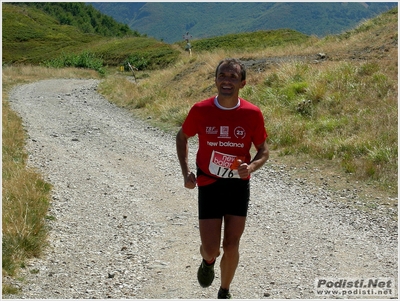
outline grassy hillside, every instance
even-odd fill
[[[361,21],[375,16],[396,6],[398,2],[345,2],[313,2],[307,3],[285,2],[183,2],[176,3],[172,2],[122,3],[108,3],[96,2],[91,4],[101,11],[126,24],[133,29],[169,43],[174,43],[182,40],[182,35],[188,31],[192,34],[194,39],[203,39],[235,33],[286,28],[298,31],[304,34],[321,37],[331,34],[337,34],[355,27]]]
[[[75,27],[85,33],[92,33],[107,36],[116,36],[120,37],[129,36],[140,36],[140,34],[136,31],[131,30],[126,24],[119,23],[109,16],[101,13],[90,5],[87,5],[83,3],[75,2],[14,2],[13,5],[40,9],[57,20],[62,25],[70,25]]]
[[[43,64],[47,61],[56,60],[73,55],[79,55],[85,52],[90,52],[97,58],[102,60],[105,66],[116,66],[121,65],[129,59],[134,64],[140,61],[149,69],[164,67],[178,58],[179,52],[172,46],[150,38],[142,37],[109,37],[98,34],[89,34],[83,32],[75,26],[63,25],[53,17],[34,7],[20,6],[3,3],[2,8],[3,26],[2,30],[3,56],[3,65],[20,63],[29,64]]]
[[[224,50],[247,51],[245,50],[253,51],[271,48],[272,47],[294,45],[300,45],[312,40],[312,38],[293,30],[285,29],[277,29],[279,30],[260,31],[245,33],[230,34],[223,36],[190,41],[193,51],[203,52],[202,51]],[[183,48],[186,42],[181,42],[176,44],[180,44]]]
[[[99,74],[87,69],[65,68],[48,68],[38,65],[45,61],[55,60],[67,52],[78,54],[88,51],[109,65],[98,90],[109,100],[164,129],[175,132],[182,123],[192,104],[216,93],[214,82],[215,65],[224,57],[237,57],[249,64],[247,84],[241,92],[241,96],[258,105],[264,113],[271,151],[271,162],[289,170],[292,175],[314,184],[315,189],[323,187],[340,191],[356,190],[362,201],[357,203],[348,198],[337,200],[364,210],[374,211],[378,206],[393,218],[397,219],[398,162],[398,10],[394,9],[373,19],[366,21],[353,30],[321,39],[308,37],[293,31],[283,30],[232,35],[195,42],[192,56],[185,52],[181,44],[169,45],[142,36],[125,39],[85,34],[71,26],[64,25],[40,11],[3,3],[3,137],[2,141],[3,191],[2,197],[3,223],[3,275],[17,276],[18,268],[24,267],[26,258],[40,255],[46,243],[45,219],[50,217],[46,215],[51,186],[36,173],[26,168],[25,135],[20,118],[10,108],[7,102],[8,93],[16,85],[48,78],[99,78]],[[144,67],[136,73],[138,82],[132,82],[132,73],[119,71],[114,67],[127,60],[135,60]],[[19,292],[16,288],[3,285],[3,292]],[[316,53],[325,53],[325,58],[317,60]],[[254,67],[250,62],[258,62]]]

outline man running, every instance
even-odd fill
[[[214,267],[216,260],[220,253],[222,223],[224,223],[223,244],[223,253],[220,264],[221,276],[221,283],[218,293],[218,299],[229,299],[233,297],[229,291],[239,260],[239,244],[245,225],[250,194],[250,174],[257,170],[268,160],[269,152],[266,141],[267,135],[262,114],[258,107],[239,97],[239,90],[246,85],[246,70],[244,65],[236,59],[224,59],[216,67],[215,82],[218,91],[218,95],[196,103],[191,109],[176,137],[177,153],[184,180],[184,186],[189,189],[193,189],[198,185],[198,207],[200,236],[201,240],[200,253],[203,259],[197,273],[198,281],[203,288],[211,285],[214,279]],[[190,170],[188,162],[188,139],[198,134],[199,144],[196,158],[197,176]],[[251,160],[250,150],[253,144],[258,151]]]

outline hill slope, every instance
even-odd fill
[[[62,25],[71,25],[78,28],[85,33],[93,33],[105,36],[140,36],[140,34],[129,29],[129,27],[125,24],[119,23],[109,16],[101,13],[96,9],[83,3],[73,2],[16,2],[12,4],[17,6],[36,8],[43,11],[56,19]]]
[[[123,64],[128,58],[132,63],[140,60],[148,68],[157,68],[175,60],[180,53],[171,46],[151,38],[139,36],[135,32],[131,32],[130,36],[126,36],[126,31],[123,25],[118,31],[118,25],[113,25],[116,30],[110,31],[107,25],[111,18],[103,18],[99,15],[93,22],[97,23],[101,20],[109,20],[102,24],[98,24],[94,27],[97,33],[88,33],[81,29],[79,25],[62,24],[56,17],[32,6],[21,5],[3,4],[2,9],[3,26],[2,31],[2,56],[3,64],[17,63],[40,64],[46,61],[57,59],[66,55],[73,55],[85,52],[90,52],[103,60],[105,65],[113,66]],[[75,17],[78,19],[85,18],[85,13],[83,12]],[[68,15],[66,11],[58,15]],[[114,36],[107,36],[113,32]]]
[[[198,3],[182,2],[176,3],[153,2],[143,3],[111,3],[93,2],[92,5],[103,13],[111,16],[121,22],[128,24],[130,28],[170,43],[182,40],[182,35],[189,30],[195,39],[217,36],[234,33],[287,28],[299,31],[304,34],[322,37],[329,34],[337,34],[354,27],[362,20],[371,18],[393,7],[397,6],[397,2],[343,3],[283,3],[265,2],[261,3],[253,2],[245,3],[241,2],[233,3],[204,2]]]

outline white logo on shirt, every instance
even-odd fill
[[[246,136],[246,132],[245,132],[244,128],[243,128],[239,126],[235,128],[234,133],[235,137],[238,138],[242,139]]]
[[[210,126],[211,127],[206,127],[206,134],[211,134],[209,135],[214,134],[218,134],[218,131],[216,127]]]
[[[230,138],[229,133],[229,126],[220,126],[220,136],[217,138]]]

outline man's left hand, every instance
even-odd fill
[[[245,179],[249,177],[250,173],[250,165],[249,165],[246,163],[244,163],[240,160],[238,160],[239,165],[240,164],[238,168],[238,173],[240,177],[240,178]]]

